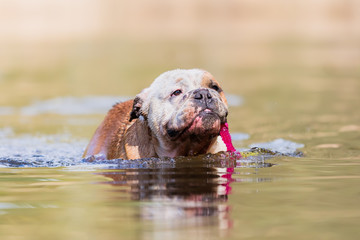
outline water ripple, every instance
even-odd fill
[[[77,140],[69,135],[48,135],[34,136],[30,135],[14,136],[11,128],[0,129],[0,167],[20,167],[24,168],[45,167],[68,167],[68,170],[73,170],[78,171],[83,170],[106,169],[133,169],[170,168],[205,167],[234,168],[252,168],[269,167],[273,165],[266,160],[275,156],[299,156],[295,149],[304,145],[288,141],[283,139],[261,144],[253,144],[256,146],[265,146],[269,149],[275,149],[276,152],[272,152],[265,149],[252,148],[245,151],[252,154],[244,154],[245,158],[237,159],[235,155],[223,152],[216,154],[208,154],[192,157],[162,158],[149,158],[134,160],[125,160],[121,159],[107,160],[102,156],[93,156],[82,160],[82,155],[88,140]]]

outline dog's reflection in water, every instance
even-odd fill
[[[172,226],[187,225],[195,226],[200,225],[216,225],[223,230],[231,227],[231,221],[229,217],[228,195],[231,190],[230,185],[233,168],[222,168],[200,167],[194,168],[187,167],[183,168],[143,169],[130,169],[119,171],[100,173],[112,180],[106,183],[121,187],[119,191],[125,191],[130,195],[132,200],[142,202],[139,216],[143,218]]]

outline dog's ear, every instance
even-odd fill
[[[143,99],[139,98],[141,97],[136,96],[134,100],[134,101],[131,113],[130,112],[130,117],[129,121],[131,122],[134,119],[138,119],[141,114],[141,112],[140,111],[143,103]]]
[[[148,96],[149,88],[145,89],[139,94],[135,97],[131,113],[130,112],[130,117],[129,121],[131,122],[134,119],[136,119],[142,116],[146,117],[147,116],[148,108],[144,103],[144,101],[147,97]]]

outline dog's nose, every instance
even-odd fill
[[[194,92],[194,99],[199,100],[204,100],[206,101],[212,99],[212,95],[211,94],[208,90],[209,89],[200,89],[195,91]]]

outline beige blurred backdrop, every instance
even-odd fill
[[[223,1],[213,0],[202,0],[196,1],[186,0],[178,1],[156,0],[123,1],[109,0],[79,0],[75,1],[65,0],[1,0],[0,35],[2,44],[32,44],[59,43],[69,41],[86,41],[90,39],[121,37],[140,40],[157,40],[161,39],[174,40],[197,40],[197,38],[210,38],[214,40],[253,42],[267,42],[288,35],[302,39],[344,41],[358,38],[360,34],[359,22],[360,18],[360,2],[355,0],[295,0],[291,1],[281,0],[268,1],[254,0]]]
[[[250,0],[228,1],[206,0],[195,1],[185,0],[178,1],[158,0],[120,1],[114,0],[0,0],[0,52],[1,92],[6,86],[5,81],[17,81],[7,84],[11,91],[1,95],[0,103],[13,102],[24,102],[17,97],[25,97],[27,102],[33,94],[46,97],[53,95],[124,94],[128,90],[131,95],[137,92],[161,72],[170,68],[195,67],[205,68],[222,78],[226,76],[227,71],[246,70],[260,76],[275,64],[280,62],[286,65],[290,62],[306,66],[348,69],[359,67],[360,51],[360,2],[356,0],[278,0],[270,1]],[[114,84],[118,86],[119,81],[127,85],[128,81],[132,81],[137,87],[125,86],[123,90],[105,86]],[[44,87],[48,93],[42,93]]]

